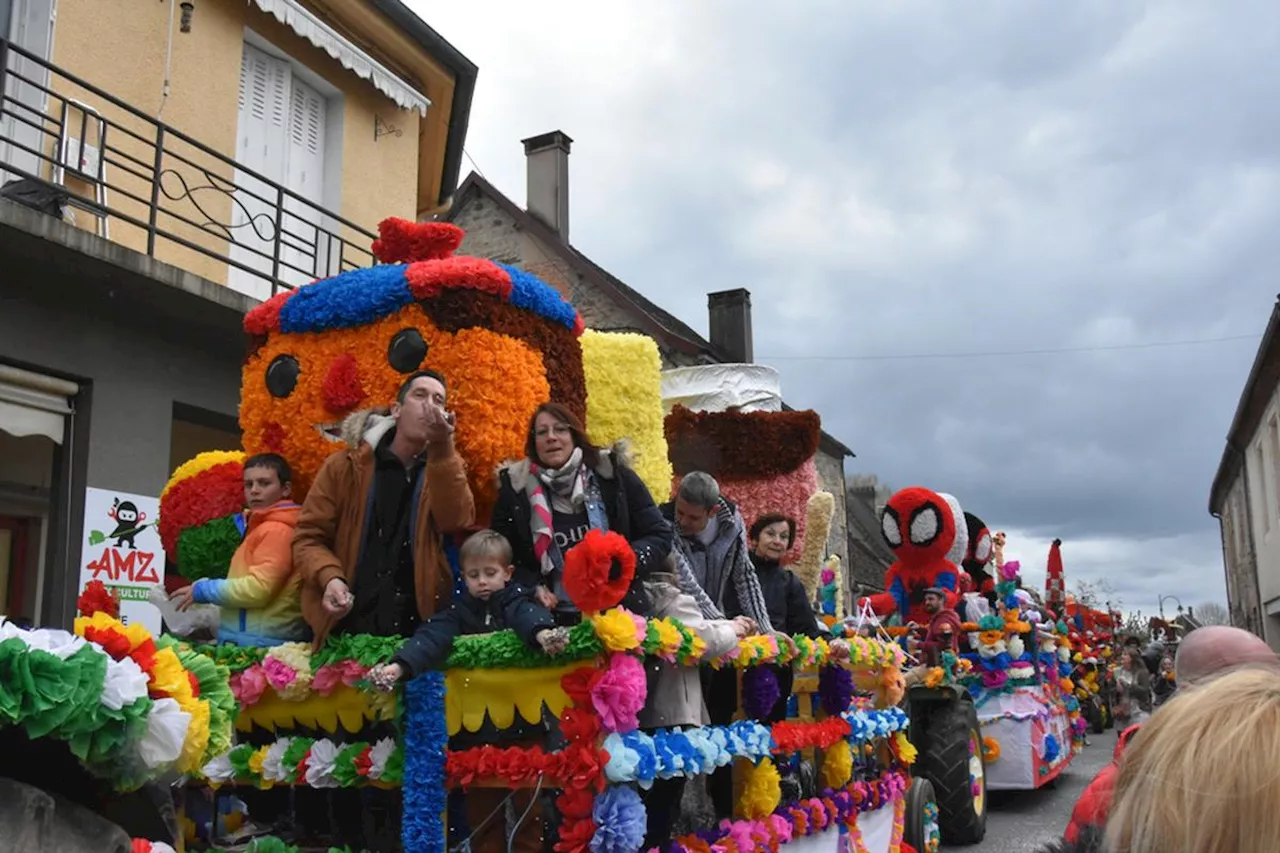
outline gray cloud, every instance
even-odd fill
[[[757,355],[776,358],[790,402],[819,409],[828,429],[858,451],[854,466],[898,485],[918,483],[952,492],[991,524],[1024,534],[1039,566],[1054,535],[1082,554],[1066,570],[1083,578],[1111,577],[1128,603],[1153,611],[1157,594],[1173,592],[1188,604],[1224,597],[1215,522],[1205,512],[1207,490],[1256,344],[1243,341],[1168,348],[983,358],[807,361],[798,356],[945,353],[1107,346],[1261,333],[1275,292],[1280,216],[1280,7],[1264,0],[1215,3],[1001,2],[974,4],[906,2],[717,3],[556,4],[554,14],[515,3],[416,5],[423,16],[481,66],[468,150],[490,179],[520,202],[524,183],[519,138],[559,126],[577,140],[571,162],[574,243],[601,264],[705,332],[705,291],[744,285],[753,291]]]

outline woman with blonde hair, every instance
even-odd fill
[[[1102,840],[1093,832],[1081,837],[1078,844],[1056,848],[1086,853],[1226,853],[1273,853],[1280,850],[1280,738],[1280,675],[1273,669],[1251,668],[1235,670],[1184,692],[1180,690],[1137,734],[1122,759],[1115,797]]]

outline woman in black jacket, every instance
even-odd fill
[[[582,617],[566,594],[562,583],[564,556],[592,529],[609,530],[628,540],[637,558],[636,576],[622,605],[640,615],[647,615],[650,606],[641,581],[653,571],[660,571],[672,547],[673,530],[663,518],[642,480],[631,468],[621,445],[605,450],[591,445],[578,418],[559,404],[545,403],[536,410],[528,428],[525,459],[508,464],[499,473],[499,490],[490,526],[506,537],[513,547],[517,582],[534,589],[537,600],[555,614],[558,625],[575,625]]]

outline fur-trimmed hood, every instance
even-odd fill
[[[629,443],[625,440],[619,440],[607,448],[601,448],[598,462],[593,470],[596,475],[607,480],[614,480],[619,467],[632,468],[633,457]],[[505,472],[514,490],[519,493],[525,492],[530,472],[531,460],[526,458],[508,461],[498,468],[499,475]]]
[[[350,450],[357,450],[362,441],[375,449],[378,443],[395,424],[395,419],[391,416],[389,407],[376,407],[352,412],[343,419],[340,426],[340,438]]]

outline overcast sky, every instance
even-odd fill
[[[706,334],[706,292],[745,286],[753,295],[756,359],[779,367],[789,403],[819,410],[826,428],[856,451],[850,472],[874,473],[895,487],[918,484],[953,493],[972,511],[1010,534],[1010,552],[1040,581],[1050,538],[1062,537],[1068,580],[1110,578],[1127,608],[1154,612],[1161,593],[1190,605],[1225,599],[1217,524],[1207,513],[1208,492],[1230,420],[1277,291],[1280,243],[1280,4],[1270,0],[989,2],[668,0],[550,3],[408,0],[419,14],[480,67],[467,150],[485,176],[520,204],[526,200],[522,137],[561,128],[575,140],[570,161],[572,242],[600,264]],[[1215,342],[1129,349],[1134,344],[1204,340]]]

